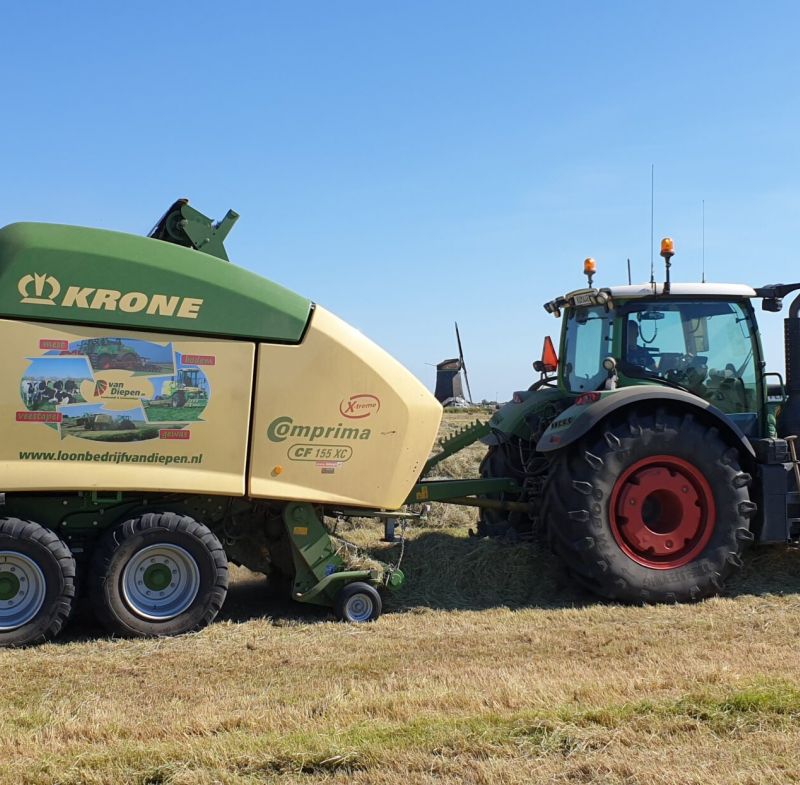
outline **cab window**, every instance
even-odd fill
[[[567,325],[564,369],[567,387],[574,392],[596,391],[608,377],[608,373],[602,366],[602,361],[611,354],[613,316],[603,306],[587,308],[571,308],[567,313]]]
[[[664,301],[634,304],[623,309],[622,323],[624,327],[622,369],[629,376],[662,379],[679,385],[707,400],[727,414],[749,416],[736,419],[749,428],[749,423],[757,421],[759,388],[757,381],[755,347],[750,314],[741,304],[728,302]]]

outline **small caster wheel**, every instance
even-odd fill
[[[372,586],[363,582],[353,582],[343,587],[336,597],[334,609],[335,615],[339,620],[357,623],[373,621],[379,617],[382,611],[382,602],[378,591]]]

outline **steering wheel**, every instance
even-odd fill
[[[687,389],[698,388],[703,382],[707,375],[707,368],[701,363],[696,362],[698,356],[689,354],[682,354],[677,360],[677,367],[670,369],[666,372],[666,377],[668,381],[679,384]]]

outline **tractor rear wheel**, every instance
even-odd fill
[[[0,519],[0,646],[23,646],[42,642],[57,635],[69,618],[75,601],[76,564],[69,548],[55,533],[39,524],[14,518]]]
[[[217,615],[227,594],[228,580],[227,558],[217,537],[204,525],[187,516],[167,512],[148,514],[126,521],[108,532],[93,553],[89,592],[97,618],[113,633],[128,637],[176,635],[196,630],[209,624]]]
[[[750,475],[741,470],[739,451],[722,438],[717,428],[698,421],[693,415],[660,409],[653,414],[640,410],[630,411],[625,420],[603,423],[577,444],[564,449],[553,464],[545,490],[544,513],[550,545],[583,588],[608,598],[629,602],[677,602],[697,600],[719,592],[730,573],[742,564],[740,556],[743,547],[753,539],[748,522],[757,509],[749,496]]]

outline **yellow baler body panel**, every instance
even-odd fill
[[[249,495],[255,498],[276,498],[375,508],[395,509],[402,505],[424,466],[434,442],[443,410],[432,394],[396,360],[354,328],[318,305],[301,345],[259,344],[258,349],[256,389],[250,465]]]
[[[0,368],[0,489],[5,492],[86,490],[197,493],[244,495],[255,344],[247,342],[77,326],[0,320]],[[203,404],[176,408],[167,396],[181,368],[197,368],[205,377],[210,392]],[[129,359],[91,354],[91,338],[123,338],[145,361],[132,367]]]

